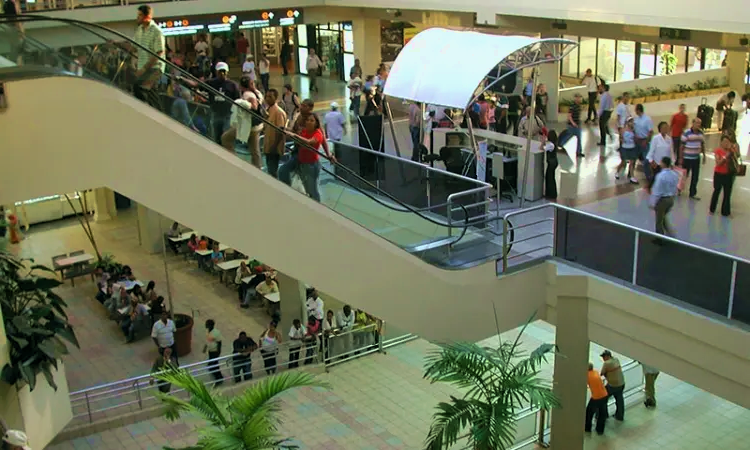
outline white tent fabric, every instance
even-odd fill
[[[386,96],[454,108],[465,108],[479,85],[492,69],[507,57],[517,51],[542,40],[530,37],[494,35],[468,31],[459,31],[440,28],[431,28],[417,34],[400,52],[391,68],[385,88]]]

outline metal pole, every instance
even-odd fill
[[[93,419],[92,415],[90,402],[88,392],[84,392],[85,396],[87,411],[90,423],[93,423]]]
[[[425,130],[425,123],[426,107],[425,103],[421,103],[420,108],[420,122],[419,141],[418,146],[422,146],[424,142]],[[431,200],[430,177],[430,172],[426,171],[426,198],[427,208],[431,207]],[[430,166],[434,168],[434,161],[430,160]]]
[[[162,221],[160,221],[160,231],[162,235],[162,240],[163,260],[167,290],[168,304],[169,306],[170,316],[174,316],[174,310],[172,302],[172,296],[168,266],[167,260],[166,239],[166,233],[164,232],[163,225]]]
[[[475,159],[478,165],[479,156],[478,149],[478,145],[474,134],[473,127],[471,120],[468,116],[467,118],[467,127],[469,136],[471,141],[472,149]],[[462,175],[470,177],[467,172]],[[483,182],[486,180],[478,180]],[[471,178],[476,178],[476,173],[475,176]]]
[[[508,220],[504,218],[503,223],[503,230],[502,237],[503,235],[503,240],[502,253],[503,251],[502,260],[502,269],[504,274],[507,270],[508,258]]]
[[[376,330],[378,334],[378,352],[382,354],[384,352],[383,348],[384,334],[386,323],[383,319],[381,322],[380,329]]]
[[[383,98],[383,102],[387,116],[387,121],[388,121],[394,143],[395,151],[398,157],[402,157],[396,133],[395,126],[393,122],[393,117],[389,102],[387,98]]]
[[[540,409],[539,416],[540,420],[537,439],[537,444],[544,448],[549,448],[548,444],[545,442],[546,420],[546,409]]]
[[[536,93],[538,74],[535,67],[532,71],[531,109],[530,116],[527,123],[527,140],[525,154],[524,168],[522,178],[522,183],[520,193],[519,207],[523,208],[525,200],[526,186],[528,175],[529,161],[531,157],[531,141],[533,126],[535,122]]]

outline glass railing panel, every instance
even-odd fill
[[[628,282],[632,282],[635,244],[635,231],[631,229],[599,219],[572,211],[560,209],[557,213],[556,222],[556,231],[555,256],[578,264]]]
[[[516,429],[514,445],[518,445],[526,443],[533,439],[537,436],[539,428],[539,410],[536,409],[532,410],[523,410],[518,416],[516,420]]]
[[[732,306],[731,318],[742,322],[746,324],[750,325],[750,264],[738,260],[736,268],[735,283]]]
[[[732,281],[732,259],[691,246],[655,240],[652,235],[640,234],[639,239],[636,284],[654,291],[726,317],[728,315],[730,292]]]

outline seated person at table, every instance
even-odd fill
[[[207,250],[208,248],[208,239],[205,237],[207,236],[201,236],[199,241],[198,244],[198,250]]]
[[[140,285],[136,284],[132,289],[130,295],[131,297],[136,299],[139,303],[145,303],[145,299]]]
[[[130,302],[130,298],[128,293],[124,286],[120,286],[118,290],[114,292],[110,298],[103,303],[105,307],[106,307],[110,314],[110,318],[116,318],[118,315],[118,309],[128,305]]]
[[[167,238],[179,238],[181,234],[179,228],[179,224],[175,221],[167,232]],[[176,256],[179,252],[179,243],[168,239],[167,239],[167,243]]]
[[[187,244],[190,253],[194,253],[195,251],[199,249],[199,242],[198,238],[196,234],[192,234]]]
[[[144,298],[145,302],[149,303],[155,300],[158,296],[156,292],[155,291],[155,281],[151,280],[148,284],[146,290],[144,294]]]
[[[129,308],[126,312],[125,317],[120,324],[121,328],[127,339],[126,343],[133,342],[136,328],[143,325],[148,315],[147,308],[142,304],[138,303],[136,299],[132,298]]]
[[[212,249],[211,258],[213,268],[215,268],[217,264],[218,264],[224,261],[224,255],[222,251],[220,251],[218,242],[214,242]]]
[[[126,265],[122,267],[122,271],[120,276],[120,280],[126,280],[135,281],[136,279],[134,275],[130,266]]]
[[[164,300],[165,300],[163,296],[159,296],[149,303],[150,310],[150,314],[154,319],[161,316],[161,313],[166,311],[166,308],[164,304]]]
[[[104,304],[106,300],[110,299],[114,292],[114,280],[110,278],[110,279],[106,280],[106,283],[101,287],[97,293],[96,298],[101,304]]]
[[[236,272],[234,283],[238,286],[238,293],[239,301],[242,302],[246,293],[247,289],[246,284],[242,282],[242,279],[253,275],[246,263],[243,260]]]
[[[264,282],[257,285],[256,292],[262,296],[268,295],[269,294],[278,292],[278,286],[276,282],[271,278],[267,276]]]

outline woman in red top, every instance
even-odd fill
[[[670,122],[671,134],[676,161],[680,161],[681,153],[680,155],[681,143],[682,145],[681,138],[683,133],[687,127],[688,117],[685,112],[686,108],[686,104],[679,104],[679,111],[672,116]]]
[[[289,185],[291,184],[291,171],[296,168],[298,172],[305,190],[310,197],[319,202],[320,200],[319,179],[321,168],[319,160],[320,155],[317,150],[322,146],[325,139],[321,127],[319,118],[316,114],[312,113],[306,119],[304,128],[299,135],[293,135],[297,140],[302,142],[307,145],[301,145],[296,160],[290,161],[293,164],[287,163],[280,167],[278,175],[279,179]],[[336,160],[327,152],[327,157],[333,161]]]
[[[731,192],[737,168],[737,158],[736,147],[731,137],[727,135],[722,135],[720,147],[714,150],[715,161],[714,178],[713,182],[714,190],[711,198],[709,210],[710,214],[714,214],[717,206],[719,194],[724,190],[721,208],[721,214],[724,216],[730,216],[730,204]]]

